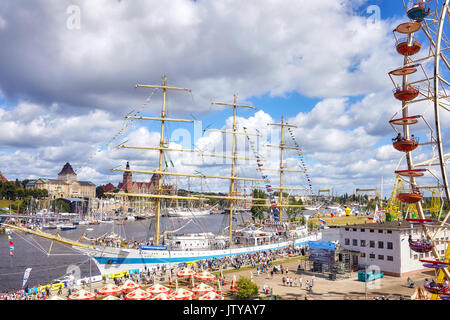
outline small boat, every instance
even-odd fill
[[[97,225],[101,223],[98,221],[91,221],[87,224],[92,225]]]
[[[117,225],[125,225],[126,224],[126,220],[122,220],[124,221],[116,222]]]
[[[57,229],[57,226],[53,224],[43,224],[41,228],[45,230],[56,229]]]
[[[58,226],[60,230],[64,231],[69,230],[73,230],[77,228],[78,227],[72,224],[63,224],[65,225],[60,225]]]

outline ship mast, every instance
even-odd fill
[[[293,190],[306,190],[302,188],[295,188],[283,187],[283,178],[284,172],[304,172],[304,170],[288,170],[284,165],[284,161],[283,157],[284,149],[290,149],[299,150],[295,147],[286,146],[284,142],[284,128],[287,127],[297,128],[297,126],[288,124],[285,122],[283,116],[281,116],[281,123],[269,123],[268,125],[280,127],[280,141],[279,145],[266,145],[270,147],[275,147],[280,149],[280,158],[279,169],[264,169],[267,170],[272,170],[279,171],[279,189],[279,196],[280,218],[280,222],[282,219],[283,207],[299,207],[296,205],[283,205],[283,191],[288,189]]]
[[[237,179],[235,172],[236,160],[237,155],[236,148],[236,134],[246,134],[237,131],[236,120],[237,108],[248,108],[256,110],[257,108],[252,106],[244,105],[237,105],[237,94],[234,95],[234,100],[233,104],[224,103],[220,102],[213,102],[213,104],[225,106],[229,106],[233,107],[233,126],[231,132],[224,130],[220,132],[227,133],[232,133],[232,153],[231,157],[232,161],[231,170],[231,178],[229,192],[230,199],[229,210],[230,210],[229,217],[229,237],[230,245],[232,242],[232,233],[233,205],[235,200],[237,200],[235,196],[235,182]]]

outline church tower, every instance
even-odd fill
[[[132,177],[132,173],[130,172],[124,172],[123,175],[123,190],[126,192],[132,192],[132,184],[133,186]],[[128,161],[127,160],[126,169],[126,170],[130,170],[130,166]]]
[[[58,179],[59,181],[63,181],[69,183],[76,181],[77,181],[77,175],[74,171],[71,165],[67,162],[62,169],[58,174]]]

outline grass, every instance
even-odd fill
[[[0,200],[0,208],[7,207],[9,208],[10,205],[13,204],[17,207],[22,203],[22,200],[18,200],[14,201],[10,200]],[[11,209],[11,212],[15,213],[16,211],[13,209]],[[3,212],[6,212],[2,210],[0,210]],[[9,211],[10,210],[6,211],[9,212]]]

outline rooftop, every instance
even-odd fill
[[[361,224],[343,225],[338,227],[343,228],[375,229],[389,230],[396,231],[400,231],[411,230],[409,229],[414,228],[421,225],[417,224],[411,224],[410,222],[406,221],[389,221],[391,222],[373,223],[365,223]],[[436,224],[435,224],[436,227],[440,225]]]
[[[62,169],[58,174],[59,175],[66,175],[70,174],[72,175],[76,175],[76,174],[73,169],[71,165],[67,162]]]

